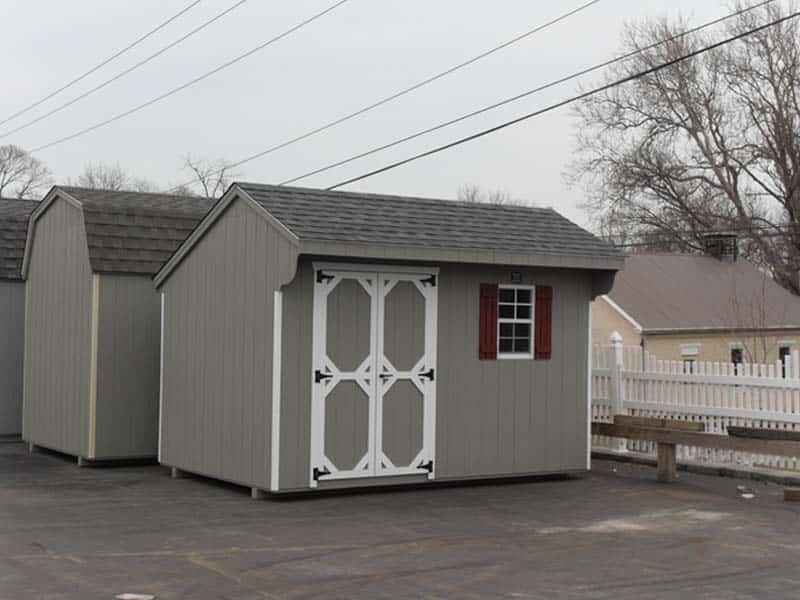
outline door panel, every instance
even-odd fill
[[[372,299],[367,291],[356,279],[343,279],[328,293],[326,323],[327,321],[326,354],[340,372],[353,372],[369,357],[371,345],[370,334]]]
[[[314,383],[312,395],[310,485],[315,488],[319,480],[414,474],[434,475],[436,331],[437,276],[428,270],[400,272],[322,268],[315,267],[313,342]]]
[[[424,397],[420,390],[409,380],[398,380],[383,394],[382,403],[382,433],[381,438],[384,457],[382,464],[383,469],[394,467],[409,467],[419,463],[415,463],[423,448],[424,406]]]
[[[385,295],[383,311],[384,315],[384,355],[389,358],[396,369],[403,371],[411,370],[421,358],[425,351],[425,298],[411,281],[399,281]]]
[[[326,398],[325,405],[325,440],[324,453],[338,471],[362,470],[368,464],[370,400],[369,396],[355,381],[342,381],[336,385]]]

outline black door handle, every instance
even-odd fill
[[[332,374],[324,373],[319,370],[315,370],[315,383],[319,383],[326,379],[330,379],[334,376]]]

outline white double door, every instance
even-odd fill
[[[312,487],[325,480],[418,474],[434,477],[435,455],[436,326],[438,269],[386,268],[356,265],[318,264],[314,267],[313,365],[312,382],[310,482]]]

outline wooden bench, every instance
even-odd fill
[[[676,446],[681,445],[779,456],[800,457],[800,441],[760,437],[740,437],[715,434],[676,428],[673,423],[687,423],[681,421],[655,420],[665,422],[656,427],[646,421],[631,421],[629,417],[615,417],[615,423],[592,423],[592,433],[596,435],[619,438],[635,439],[657,443],[657,458],[658,480],[664,482],[673,482],[677,476]]]

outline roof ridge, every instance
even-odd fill
[[[439,203],[443,203],[474,207],[482,207],[492,209],[524,210],[534,212],[547,212],[551,211],[566,219],[551,207],[543,207],[524,204],[507,204],[487,202],[472,202],[456,199],[450,199],[435,197],[416,196],[368,192],[361,192],[342,190],[330,190],[298,186],[287,186],[241,181],[236,181],[231,185],[236,185],[246,190],[248,187],[261,189],[263,191],[283,191],[289,193],[302,193],[327,196],[336,195],[384,200],[405,201],[415,201]]]

